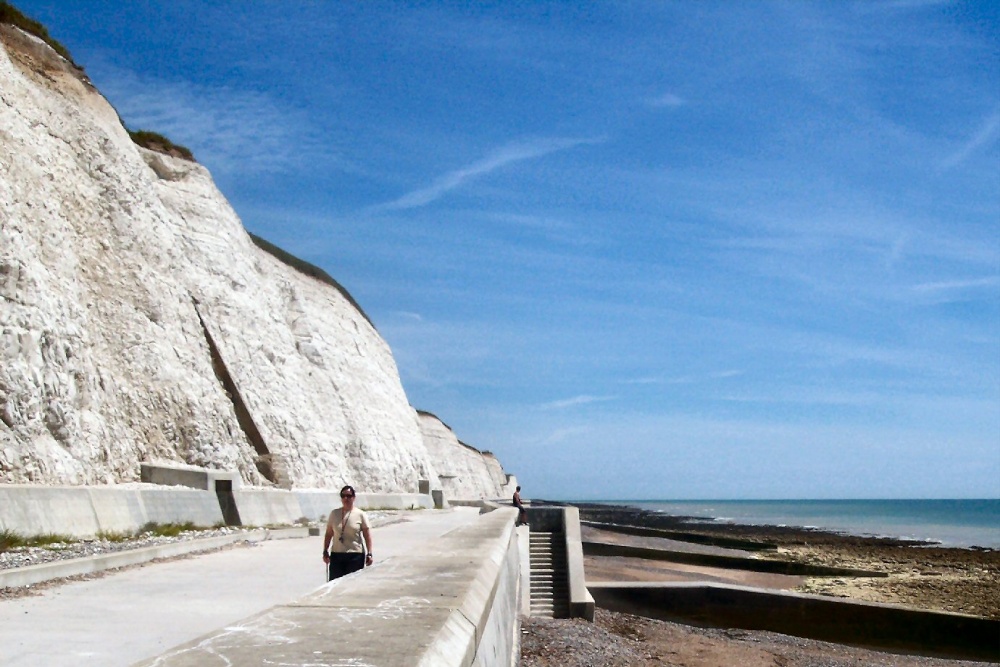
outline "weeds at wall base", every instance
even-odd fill
[[[13,549],[25,547],[44,547],[48,545],[75,542],[74,538],[65,535],[53,534],[41,534],[33,536],[24,536],[12,531],[4,529],[0,531],[0,553]]]
[[[223,527],[221,523],[211,527],[199,526],[190,522],[161,524],[150,521],[135,532],[121,531],[100,531],[96,534],[94,539],[101,541],[114,542],[123,542],[146,535],[169,537],[175,537],[184,532],[191,532]],[[42,534],[31,536],[25,536],[10,530],[0,529],[0,553],[20,548],[41,547],[91,541],[60,534]]]

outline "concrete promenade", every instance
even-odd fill
[[[154,563],[86,581],[71,582],[40,590],[37,595],[0,601],[0,667],[126,667],[269,608],[301,598],[325,583],[321,536],[298,539],[266,541],[253,546],[242,546],[168,562]],[[402,558],[418,546],[477,519],[478,509],[458,507],[447,510],[430,510],[401,513],[406,521],[372,529],[376,563]]]

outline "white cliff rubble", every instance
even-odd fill
[[[137,481],[141,462],[168,462],[239,471],[245,485],[332,489],[348,482],[368,492],[415,491],[422,478],[438,489],[446,482],[463,497],[500,496],[505,478],[500,464],[451,438],[431,437],[404,393],[391,351],[364,314],[337,288],[295,270],[255,245],[207,172],[198,164],[135,146],[109,103],[73,68],[39,40],[5,24],[0,27],[0,483],[94,485]]]

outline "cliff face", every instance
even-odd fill
[[[407,402],[390,349],[359,310],[337,289],[296,271],[255,246],[204,167],[134,146],[111,106],[61,58],[36,39],[6,25],[0,28],[0,483],[92,484],[135,481],[143,461],[168,461],[240,471],[246,484],[333,488],[348,483],[368,492],[416,491],[419,478],[439,489],[437,462],[425,445],[416,413]]]
[[[491,453],[479,451],[460,442],[454,432],[435,415],[420,411],[419,416],[421,429],[425,443],[441,480],[441,487],[447,497],[458,498],[475,498],[484,497],[495,498],[506,495],[508,479],[499,463]]]

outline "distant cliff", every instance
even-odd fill
[[[266,242],[255,244],[204,168],[194,162],[136,146],[113,109],[73,65],[40,40],[6,24],[0,27],[0,483],[93,484],[137,481],[141,461],[169,461],[239,471],[246,484],[294,487],[337,487],[348,482],[368,492],[416,491],[419,478],[479,497],[500,495],[505,475],[496,460],[458,443],[432,437],[427,445],[419,417],[405,396],[390,349],[357,305],[334,281],[300,270]],[[451,483],[456,473],[475,482]]]
[[[446,496],[454,498],[493,497],[510,495],[509,480],[498,460],[489,452],[483,452],[461,442],[450,428],[434,415],[427,412],[419,411],[420,425],[424,440],[441,481],[441,486]]]

